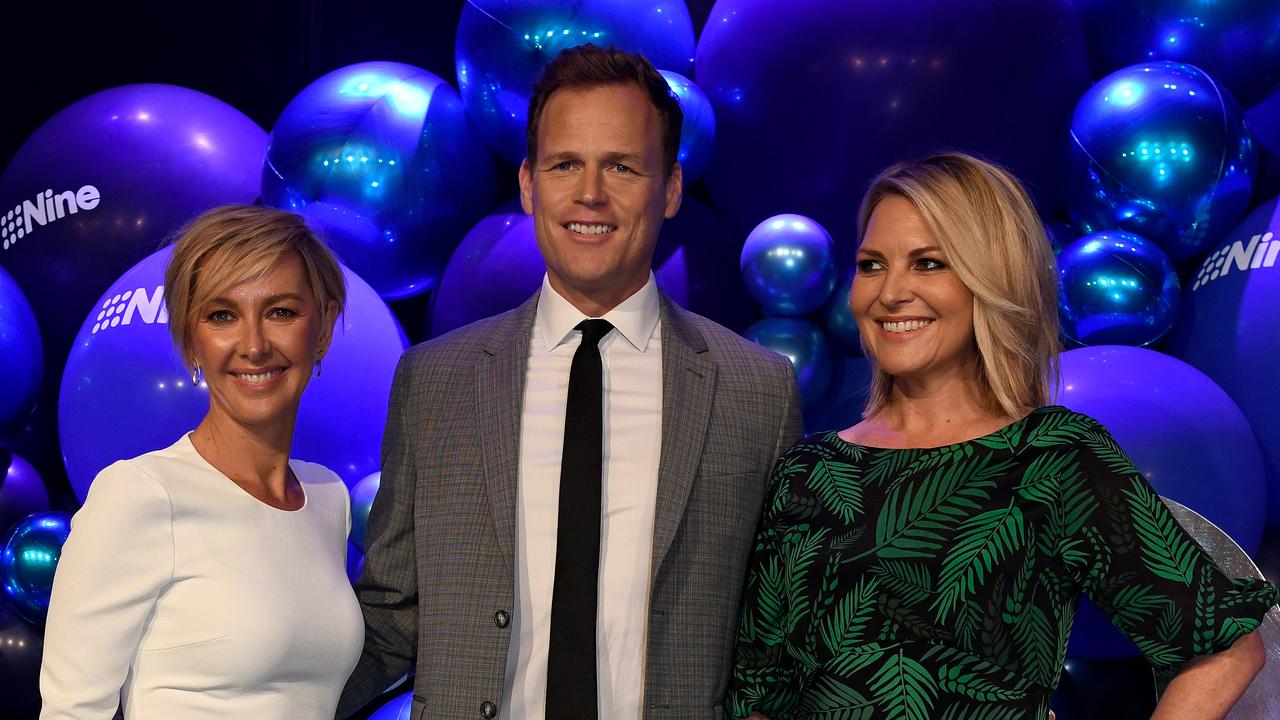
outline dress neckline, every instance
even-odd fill
[[[254,496],[229,477],[210,463],[193,445],[188,431],[179,441],[191,455],[195,457],[197,462],[227,482],[236,494],[243,497],[257,505],[278,513],[290,514],[300,513],[307,509],[309,502],[309,493],[292,458],[288,460],[289,468],[298,482],[299,489],[303,495],[303,503],[298,508],[290,510],[277,507],[266,502]]]
[[[855,448],[863,450],[889,452],[926,451],[940,450],[972,443],[1003,433],[1024,423],[1032,418],[1049,412],[1068,411],[1069,409],[1059,405],[1044,405],[1036,408],[1022,417],[989,433],[964,440],[935,446],[895,448],[862,444],[846,440],[839,435],[839,431],[831,431],[824,436],[830,441],[839,446]]]

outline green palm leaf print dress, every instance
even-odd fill
[[[1108,432],[1094,419],[1053,405],[982,438],[931,449],[884,449],[851,444],[834,433],[811,436],[785,453],[776,466],[744,593],[734,674],[727,702],[729,714],[740,719],[757,710],[772,719],[1043,720],[1060,673],[1079,594],[1086,593],[1157,669],[1174,669],[1194,656],[1218,652],[1255,628],[1277,597],[1276,587],[1260,580],[1229,580],[1178,525]]]

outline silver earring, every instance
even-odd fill
[[[203,379],[203,374],[200,367],[195,364],[192,376],[192,381],[193,385],[199,385]]]

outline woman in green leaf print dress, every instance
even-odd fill
[[[1044,720],[1060,674],[1078,597],[1085,592],[1139,648],[1155,668],[1177,671],[1155,713],[1158,718],[1222,717],[1265,661],[1255,628],[1277,597],[1276,587],[1260,581],[1228,579],[1181,529],[1106,430],[1092,418],[1046,403],[1057,378],[1056,282],[1053,257],[1033,207],[1017,181],[997,167],[962,154],[945,154],[892,167],[875,179],[861,206],[856,274],[850,299],[864,347],[877,366],[863,422],[845,430],[808,437],[778,460],[749,572],[739,628],[736,664],[726,706],[731,717],[939,720]]]

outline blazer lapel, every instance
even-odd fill
[[[701,333],[683,310],[663,294],[661,298],[662,350],[662,428],[651,574],[651,582],[655,579],[681,523],[697,470],[707,430],[716,380],[717,365],[705,354],[708,348]]]
[[[539,294],[535,293],[529,300],[508,314],[487,340],[477,363],[475,385],[482,462],[494,527],[500,548],[509,565],[513,566],[513,544],[522,412],[526,371],[533,325]]]

